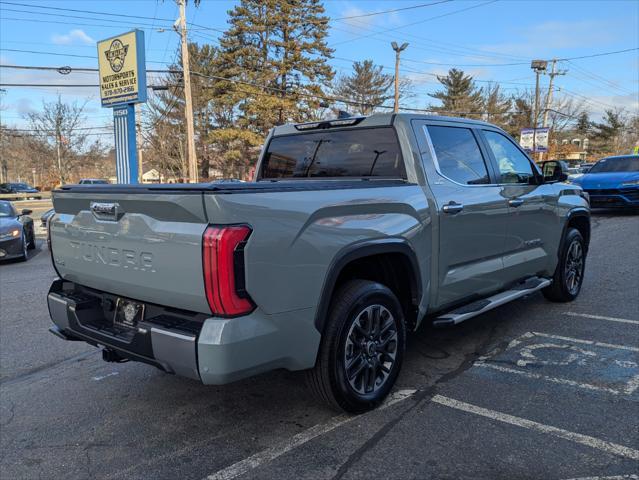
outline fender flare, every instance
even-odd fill
[[[314,323],[317,330],[322,334],[325,325],[331,299],[337,279],[345,266],[355,260],[375,255],[392,253],[397,254],[403,254],[410,261],[412,273],[411,283],[414,287],[413,297],[418,304],[422,296],[422,285],[419,265],[415,251],[405,239],[392,238],[361,242],[344,247],[334,257],[326,273],[317,308]]]
[[[587,239],[585,237],[586,245],[586,253],[589,247],[591,232],[591,221],[590,223],[591,216],[590,212],[587,208],[581,207],[570,210],[566,216],[562,230],[560,241],[557,252],[558,258],[560,257],[560,251],[566,237],[568,229],[568,225],[573,218],[582,217],[587,219],[588,223],[589,230]]]

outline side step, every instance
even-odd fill
[[[490,297],[476,301],[453,310],[435,318],[433,325],[437,327],[452,326],[516,299],[532,293],[541,289],[551,284],[551,279],[536,277],[532,277],[508,290],[501,292]]]

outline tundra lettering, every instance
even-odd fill
[[[72,240],[68,243],[73,250],[73,258],[96,263],[113,266],[120,266],[126,269],[131,268],[135,270],[153,272],[157,271],[153,268],[153,254],[150,252],[139,252],[129,249],[119,249],[107,246]]]
[[[423,323],[448,328],[538,290],[550,301],[570,302],[580,294],[590,237],[589,199],[578,186],[565,184],[561,164],[546,177],[515,141],[495,125],[463,118],[402,114],[377,114],[277,127],[270,132],[257,162],[255,181],[173,185],[65,185],[52,194],[56,214],[49,220],[51,247],[58,276],[47,294],[54,334],[61,339],[85,341],[102,349],[105,361],[135,360],[208,384],[224,384],[274,369],[305,370],[309,386],[317,397],[337,409],[358,413],[374,408],[389,394],[401,369],[408,337]]]

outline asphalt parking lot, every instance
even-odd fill
[[[301,373],[278,371],[225,386],[206,386],[135,363],[104,364],[97,349],[80,343],[63,342],[47,332],[49,322],[45,297],[54,273],[42,238],[28,262],[0,265],[1,334],[0,339],[0,476],[4,479],[60,478],[259,479],[367,479],[371,478],[460,479],[639,479],[639,216],[600,211],[593,215],[593,234],[582,295],[572,304],[551,304],[537,293],[455,327],[441,330],[424,327],[409,341],[407,358],[393,395],[380,409],[358,417],[339,414],[315,402],[306,391]]]

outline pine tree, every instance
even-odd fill
[[[575,128],[578,133],[583,135],[588,133],[590,131],[591,125],[589,118],[588,112],[584,111],[579,114]]]
[[[222,76],[253,85],[239,83],[227,85],[225,94],[231,103],[237,103],[241,112],[238,124],[255,132],[265,134],[274,124],[303,120],[317,107],[321,100],[312,96],[321,96],[335,73],[327,62],[332,52],[325,42],[328,31],[328,18],[324,14],[324,7],[319,0],[243,0],[229,12],[229,28],[220,39],[221,57],[219,72]]]
[[[393,75],[383,74],[381,66],[375,66],[372,60],[365,60],[361,62],[354,62],[353,67],[353,73],[347,76],[343,76],[339,78],[333,93],[336,97],[348,100],[353,103],[345,105],[348,111],[355,112],[364,115],[370,115],[374,111],[376,106],[382,104],[387,100],[393,98],[392,92],[390,92],[394,79]]]
[[[441,101],[442,105],[433,107],[434,110],[443,114],[463,117],[480,118],[482,113],[484,101],[481,89],[477,88],[472,76],[466,75],[460,70],[454,69],[450,69],[447,76],[438,76],[438,81],[443,85],[444,89],[428,95]]]

